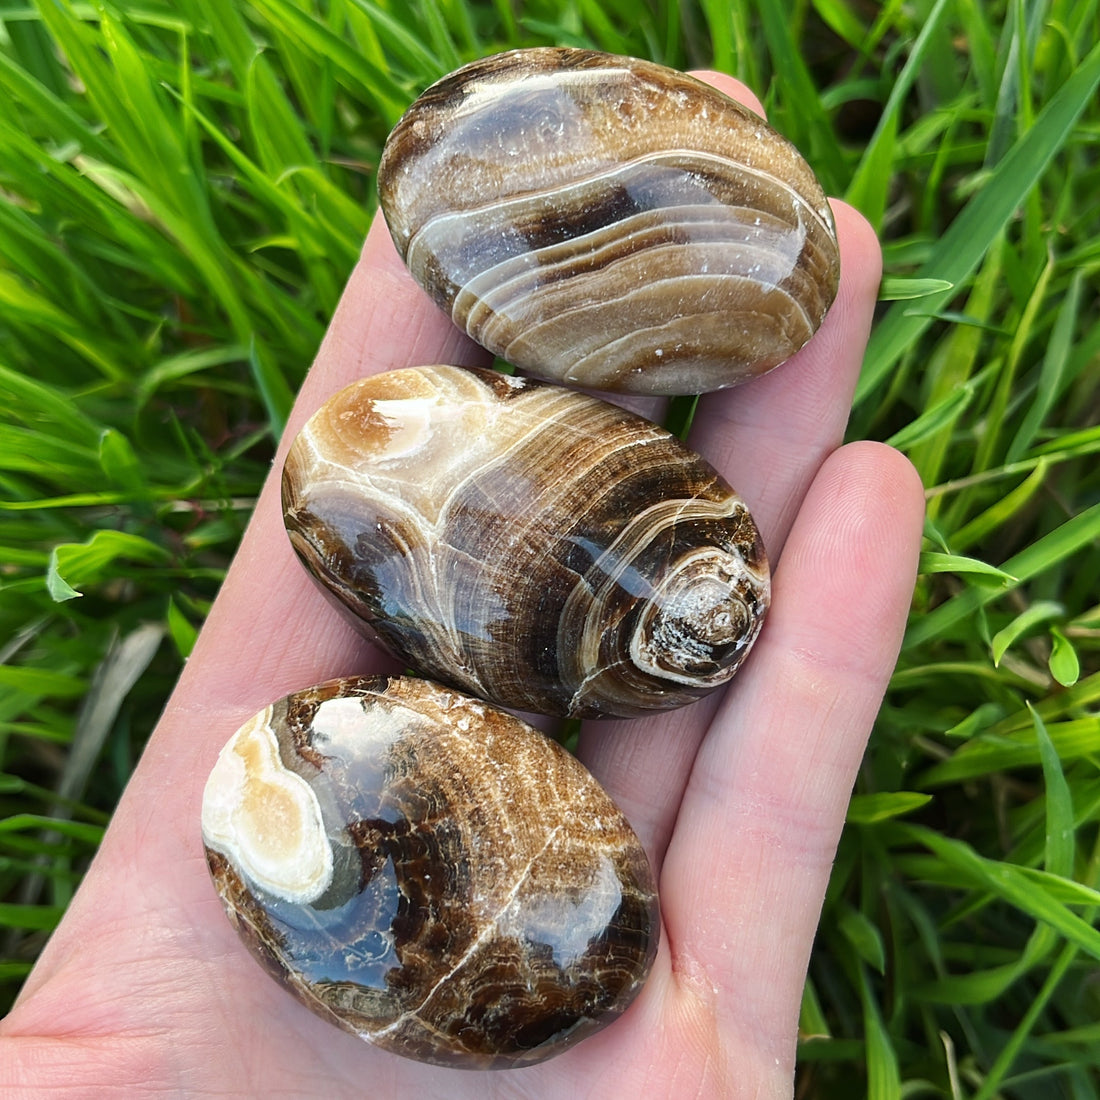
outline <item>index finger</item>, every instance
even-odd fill
[[[765,117],[765,111],[760,100],[750,88],[738,79],[728,74],[712,70],[692,70],[690,74],[706,83],[751,109],[762,117]]]

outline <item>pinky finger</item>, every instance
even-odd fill
[[[791,1067],[797,1015],[809,954],[855,774],[897,656],[913,586],[922,525],[923,497],[915,471],[899,453],[878,443],[854,443],[837,451],[824,462],[796,519],[774,579],[773,607],[756,649],[715,718],[695,761],[661,876],[662,904],[674,966],[682,992],[692,991],[709,1003],[719,1035],[740,1047],[738,1057],[763,1056],[767,1065]]]

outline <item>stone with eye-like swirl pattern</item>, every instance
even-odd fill
[[[336,680],[281,698],[241,727],[221,752],[203,793],[202,828],[208,866],[229,917],[252,954],[301,1001],[328,1021],[398,1055],[459,1068],[486,1069],[531,1064],[558,1053],[619,1017],[640,989],[658,948],[659,920],[654,880],[643,849],[624,817],[582,765],[555,743],[504,711],[423,680],[377,677]]]
[[[760,117],[700,80],[647,61],[569,48],[516,50],[474,62],[433,85],[408,109],[387,142],[379,168],[379,197],[394,242],[416,280],[469,336],[529,374],[569,384],[633,393],[698,393],[734,385],[784,362],[812,336],[836,295],[840,256],[831,210],[819,184],[799,152]]]
[[[483,370],[436,366],[390,371],[355,383],[324,403],[292,444],[283,472],[284,517],[292,545],[323,590],[369,635],[414,670],[501,705],[560,717],[634,716],[687,704],[730,680],[757,635],[769,598],[769,571],[759,535],[745,504],[713,468],[668,431],[613,404],[557,386]]]

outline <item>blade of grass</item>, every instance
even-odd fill
[[[974,469],[986,469],[994,463],[1009,402],[1013,394],[1016,375],[1025,346],[1033,338],[1037,317],[1045,302],[1049,285],[1054,272],[1054,258],[1048,254],[1046,261],[1039,273],[1014,332],[1002,370],[998,374],[997,383],[989,409],[986,428],[979,439],[974,458]]]
[[[984,561],[959,555],[925,551],[920,554],[919,573],[926,574],[948,572],[973,576],[975,580],[1005,586],[1017,582],[1018,578]]]
[[[1042,719],[1033,708],[1029,708],[1032,714],[1037,744],[1039,748],[1045,787],[1046,829],[1045,869],[1050,873],[1068,878],[1073,876],[1075,851],[1073,800],[1059,758]]]
[[[1017,580],[1010,587],[1028,580],[1040,572],[1049,568],[1054,561],[1062,561],[1081,548],[1100,538],[1100,503],[1068,520],[1054,531],[1038,540],[1002,564],[1002,570]],[[953,624],[968,616],[997,595],[1000,590],[985,590],[969,588],[940,605],[912,624],[906,634],[903,649],[910,649],[936,637],[942,636]]]
[[[1042,878],[1009,864],[983,858],[964,842],[949,838],[923,826],[898,823],[891,827],[902,831],[911,841],[927,848],[949,867],[978,889],[995,895],[1033,918],[1050,926],[1064,938],[1094,958],[1100,959],[1100,931],[1053,898],[1048,890],[1040,888]]]
[[[941,278],[957,286],[963,284],[1059,150],[1064,146],[1082,112],[1095,96],[1100,80],[1100,45],[1096,46],[1044,107],[1033,126],[1000,161],[982,188],[951,224],[916,274],[920,277]],[[858,405],[881,384],[895,363],[914,343],[931,322],[934,310],[949,300],[948,294],[928,298],[929,309],[916,314],[903,305],[895,305],[872,333],[855,399]]]
[[[408,91],[380,67],[373,63],[325,26],[315,20],[288,0],[254,0],[254,6],[261,11],[286,34],[297,39],[317,55],[328,58],[335,63],[338,80],[363,96],[379,112],[389,128],[394,125],[411,100]]]
[[[902,108],[924,64],[926,52],[932,43],[949,8],[948,0],[937,0],[925,21],[893,86],[874,132],[845,193],[845,199],[860,210],[877,230],[881,229],[886,207]]]
[[[1040,763],[1040,754],[1033,736],[1021,734],[1011,735],[995,732],[996,727],[991,727],[967,743],[950,758],[932,766],[920,776],[914,785],[930,789],[987,776],[991,773],[1037,767]],[[1092,717],[1050,724],[1048,732],[1063,762],[1081,760],[1100,751],[1100,721]]]
[[[1043,358],[1034,398],[1006,452],[1006,462],[1010,463],[1020,458],[1035,439],[1043,423],[1061,392],[1079,315],[1086,272],[1079,269],[1074,274],[1060,308]]]
[[[1069,877],[1073,872],[1075,855],[1073,806],[1071,794],[1056,751],[1038,714],[1033,712],[1037,741],[1039,745],[1046,789],[1046,869],[1053,873]],[[1032,1034],[1057,988],[1078,956],[1080,948],[1075,944],[1066,944],[1051,968],[1038,994],[1027,1007],[1023,1017],[999,1053],[975,1096],[975,1100],[990,1100],[997,1093],[1010,1069],[1019,1057],[1027,1037]],[[1083,914],[1084,920],[1091,921],[1096,914],[1094,909]]]
[[[1025,508],[1047,481],[1049,467],[1046,458],[1040,458],[1031,473],[1017,486],[997,499],[990,507],[963,526],[955,530],[951,538],[952,549],[962,551],[1006,525]]]
[[[867,1100],[901,1100],[901,1080],[897,1053],[883,1022],[866,970],[861,965],[859,985],[866,1047]]]
[[[992,655],[995,666],[999,664],[1004,655],[1013,644],[1036,626],[1064,615],[1064,608],[1062,604],[1052,601],[1038,601],[1017,617],[1007,626],[1000,630],[993,638]]]
[[[988,327],[992,325],[995,310],[1000,308],[1005,238],[1001,233],[992,245],[981,263],[967,301],[967,323],[954,325],[934,350],[922,387],[925,407],[931,409],[948,402],[960,391],[973,391],[978,385],[984,385],[997,368],[995,363],[979,370],[980,357],[990,340]],[[908,453],[926,485],[938,481],[952,445],[955,420],[939,426]],[[936,519],[946,502],[933,498],[928,505],[928,516]],[[915,422],[920,422],[929,413],[923,413]]]
[[[804,57],[793,36],[789,6],[774,0],[756,0],[756,7],[771,55],[774,78],[781,89],[784,107],[773,113],[773,124],[799,147],[813,166],[828,194],[840,194],[847,175],[846,161],[838,141],[831,121],[825,114]]]

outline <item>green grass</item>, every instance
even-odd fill
[[[418,90],[462,61],[514,45],[579,44],[733,72],[761,91],[774,123],[803,149],[829,190],[853,200],[880,229],[888,278],[853,415],[851,436],[888,439],[911,455],[928,487],[927,543],[904,651],[863,766],[828,896],[803,1007],[799,1092],[808,1097],[1100,1097],[1100,832],[1100,489],[1097,396],[1100,377],[1100,6],[1096,0],[917,0],[873,6],[842,0],[671,3],[666,0],[478,0],[289,0],[0,3],[0,470],[0,979],[8,1002],[75,889],[232,556],[288,409],[354,259],[374,207],[373,172],[387,130]]]

